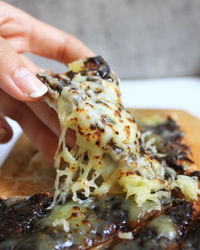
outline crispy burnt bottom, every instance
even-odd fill
[[[48,209],[53,199],[46,194],[37,194],[29,198],[22,200],[16,198],[5,200],[0,200],[0,249],[89,249],[97,247],[103,249],[198,249],[200,245],[199,241],[200,233],[199,227],[200,223],[199,204],[187,201],[178,188],[174,188],[171,199],[162,199],[162,209],[158,211],[153,210],[150,212],[146,209],[141,210],[131,198],[127,200],[124,194],[110,195],[99,199],[94,196],[86,199],[81,193],[78,198],[83,201],[78,204],[72,200],[70,195],[65,204],[56,205],[52,210]],[[180,172],[186,174],[185,169],[180,160],[190,163],[189,152],[188,147],[182,144],[183,134],[177,124],[170,118],[162,119],[162,121],[152,125],[151,121],[156,118],[150,118],[146,119],[141,119],[138,123],[143,134],[150,130],[150,137],[155,138],[155,142],[159,154],[155,156],[151,153],[153,157],[166,162],[166,166],[173,168],[177,173]],[[199,172],[189,173],[192,175],[199,176]]]

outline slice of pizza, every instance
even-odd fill
[[[49,92],[45,98],[46,102],[58,112],[61,129],[58,147],[55,157],[56,176],[54,197],[51,197],[47,194],[37,194],[22,200],[15,198],[0,201],[0,249],[157,249],[167,249],[194,248],[198,246],[198,230],[193,233],[194,229],[198,227],[199,201],[198,179],[200,175],[191,158],[189,149],[184,143],[184,136],[180,128],[172,118],[168,117],[154,116],[140,119],[136,122],[132,114],[126,111],[121,102],[121,98],[118,84],[119,80],[106,63],[100,56],[77,61],[69,65],[69,71],[60,75],[49,72],[38,74],[39,79],[49,86]],[[68,145],[66,135],[70,129],[74,134],[74,145]]]
[[[58,202],[64,202],[70,193],[74,201],[79,201],[78,192],[87,198],[93,195],[101,197],[106,194],[119,193],[125,193],[127,199],[131,196],[140,208],[148,201],[153,203],[154,208],[160,209],[162,198],[170,198],[171,192],[174,187],[178,187],[189,200],[197,200],[199,191],[198,186],[198,182],[193,178],[175,172],[165,166],[164,162],[159,160],[151,155],[152,151],[156,154],[156,148],[151,146],[151,140],[144,142],[145,138],[141,133],[139,128],[132,114],[125,110],[122,104],[120,95],[118,78],[110,69],[106,62],[100,57],[96,57],[77,61],[69,65],[70,72],[58,75],[50,74],[40,74],[39,78],[50,87],[49,96],[47,96],[47,102],[54,106],[58,114],[61,128],[61,133],[57,151],[55,155],[55,165],[57,172],[54,200],[52,206]],[[69,129],[75,132],[75,142],[73,147],[66,146],[66,134]]]

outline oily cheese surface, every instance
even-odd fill
[[[133,113],[136,118],[138,118],[146,116],[150,116],[156,114],[163,116],[171,116],[180,126],[185,135],[185,144],[189,146],[193,154],[193,159],[195,163],[199,170],[200,170],[200,153],[199,155],[200,149],[200,119],[199,119],[187,112],[183,110],[169,110],[149,109],[128,109],[129,111]]]
[[[27,196],[42,192],[48,192],[53,195],[54,190],[55,170],[48,167],[37,154],[35,156],[36,149],[25,135],[22,136],[17,143],[3,166],[1,169],[0,178],[0,197],[5,198],[3,199],[16,195],[23,196]],[[185,143],[189,145],[193,153],[193,158],[196,165],[200,167],[200,121],[199,119],[184,111],[180,110],[158,110],[136,109],[127,109],[132,113],[133,113],[136,119],[139,118],[156,114],[161,115],[165,117],[170,116],[180,125],[182,130],[185,134]],[[31,165],[30,163],[30,159],[35,155],[34,159]]]

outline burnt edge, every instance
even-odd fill
[[[84,63],[84,64],[79,72],[81,75],[86,76],[88,81],[93,81],[98,80],[93,77],[95,76],[99,76],[103,79],[110,80],[108,81],[113,81],[113,76],[110,68],[107,62],[100,56],[95,56],[97,57],[91,57],[86,59]],[[54,91],[56,91],[60,94],[63,88],[64,87],[70,85],[71,81],[73,78],[75,74],[74,72],[70,71],[65,72],[61,74],[56,74],[51,71],[46,71],[48,72],[44,72],[38,73],[36,75],[39,80],[40,80]],[[49,77],[52,77],[51,81],[49,81]]]
[[[115,197],[105,201],[107,204],[103,209],[94,203],[92,209],[98,216],[98,218],[104,221],[109,218],[109,224],[105,224],[101,231],[96,234],[96,240],[92,240],[88,239],[85,243],[85,249],[89,249],[89,243],[93,247],[101,245],[105,245],[105,249],[114,249],[120,245],[124,250],[132,244],[142,249],[147,242],[151,242],[154,248],[163,249],[170,249],[175,246],[178,249],[183,248],[189,244],[198,248],[200,244],[198,240],[200,236],[200,230],[197,229],[200,224],[200,216],[197,212],[196,207],[192,202],[185,201],[179,190],[173,190],[171,204],[167,205],[163,203],[163,207],[161,211],[153,211],[143,220],[131,225],[128,219],[126,210],[122,209],[122,202]],[[38,227],[37,223],[41,218],[48,217],[52,211],[47,209],[53,200],[46,194],[36,194],[31,197],[13,202],[9,200],[0,200],[0,248],[2,250],[1,243],[8,239],[22,240],[33,237],[34,233],[41,232],[54,237],[53,229]],[[165,122],[154,127],[145,126],[139,125],[142,131],[151,129],[156,134],[162,137],[165,130],[169,131],[169,136],[163,138],[163,144],[159,152],[163,153],[163,146],[169,150],[169,154],[165,159],[172,168],[176,165],[176,161],[181,159],[192,162],[188,157],[190,151],[188,147],[182,144],[182,140],[184,136],[179,127],[169,116]],[[170,217],[173,222],[177,227],[177,236],[175,241],[171,241],[157,234],[154,228],[148,226],[148,222],[162,215],[166,215]],[[134,240],[123,240],[118,238],[118,231],[126,232],[132,230],[134,236]],[[189,175],[199,177],[199,171],[195,171]],[[70,250],[78,247],[72,243]],[[37,249],[37,239],[35,245],[32,249]],[[170,153],[174,151],[171,160]],[[84,199],[80,193],[78,197]],[[87,219],[83,221],[87,224]],[[177,155],[181,152],[181,156]]]
[[[160,157],[155,155],[154,158],[156,158],[160,162],[164,160],[169,167],[174,169],[175,170],[177,174],[186,174],[186,172],[183,167],[182,165],[182,161],[184,161],[190,164],[195,162],[191,159],[191,157],[192,153],[190,149],[190,147],[183,143],[184,138],[184,134],[180,127],[172,118],[168,116],[164,122],[155,126],[146,126],[146,125],[139,122],[138,124],[140,128],[142,133],[149,131],[154,135],[158,135],[161,139],[158,144],[156,144],[157,149],[159,154],[160,153],[164,155],[165,156]]]

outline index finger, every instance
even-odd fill
[[[0,22],[0,34],[11,43],[18,53],[28,52],[53,59],[67,64],[73,61],[81,58],[90,57],[95,55],[90,49],[79,40],[73,36],[60,30],[45,23],[40,21],[19,9],[15,7],[4,2],[0,1],[0,9],[1,13]]]
[[[49,25],[39,21],[35,19],[33,23],[33,27],[30,40],[30,49],[32,53],[41,55],[42,56],[57,60],[66,64],[78,59],[82,58],[95,56],[95,54],[85,45],[79,40],[73,36],[55,28]]]

